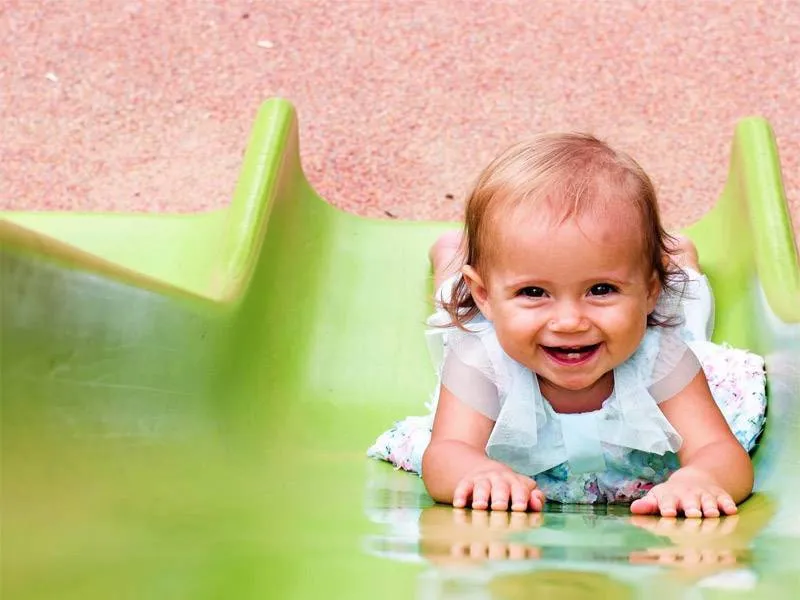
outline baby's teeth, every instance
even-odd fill
[[[567,357],[570,359],[579,359],[581,356],[581,354],[577,352],[571,352],[567,354]]]

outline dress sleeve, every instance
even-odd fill
[[[659,349],[653,367],[648,390],[655,400],[660,403],[671,398],[683,390],[695,377],[702,367],[696,356],[676,331],[664,330],[660,337]]]
[[[441,383],[460,400],[488,418],[496,422],[501,406],[497,374],[493,367],[487,350],[478,336],[467,334],[460,334],[449,339],[442,369]]]

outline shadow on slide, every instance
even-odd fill
[[[423,410],[434,380],[422,333],[431,291],[426,249],[439,233],[455,224],[370,220],[339,211],[316,196],[300,166],[296,116],[289,102],[266,101],[258,114],[233,200],[228,209],[194,215],[4,213],[0,222],[2,311],[1,325],[3,597],[19,599],[162,598],[522,598],[551,591],[561,598],[636,597],[794,597],[798,576],[800,524],[793,499],[800,480],[800,272],[772,134],[766,121],[744,119],[735,130],[728,181],[715,208],[687,231],[696,241],[717,297],[717,340],[747,347],[767,357],[770,399],[768,428],[756,453],[757,491],[737,516],[707,522],[631,517],[624,507],[569,507],[539,515],[477,514],[434,505],[417,478],[365,457],[366,448],[394,419]]]

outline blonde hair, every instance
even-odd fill
[[[685,274],[664,258],[673,254],[675,241],[662,227],[654,187],[649,177],[637,162],[626,153],[615,150],[592,135],[580,133],[542,135],[510,147],[491,162],[480,175],[467,201],[464,224],[465,263],[482,273],[494,249],[492,233],[500,217],[520,208],[527,208],[539,203],[547,203],[551,217],[559,223],[602,208],[610,197],[632,207],[640,219],[643,249],[649,266],[657,276],[663,289],[668,291],[677,290],[680,283],[685,283]],[[442,303],[455,325],[461,328],[480,313],[466,282],[462,276],[454,287],[451,301]],[[675,324],[671,318],[653,312],[648,317],[648,326],[670,326]]]

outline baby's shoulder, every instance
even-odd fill
[[[673,370],[679,364],[692,357],[692,350],[676,328],[660,326],[651,326],[646,329],[645,334],[636,350],[624,365],[625,365],[648,383],[662,378]]]
[[[674,396],[688,385],[702,368],[698,359],[677,328],[657,326],[648,328],[644,337],[637,350],[626,363],[619,367],[617,381],[624,387],[644,386],[652,397],[659,403]]]
[[[634,353],[620,366],[632,370],[641,375],[648,375],[652,370],[658,359],[664,339],[664,333],[661,327],[653,326],[648,326],[646,331]]]
[[[507,355],[500,344],[492,323],[480,316],[465,324],[464,329],[454,326],[450,327],[445,337],[445,362],[450,358],[471,369],[479,371],[495,385],[502,398],[512,386],[516,371],[514,361]]]

